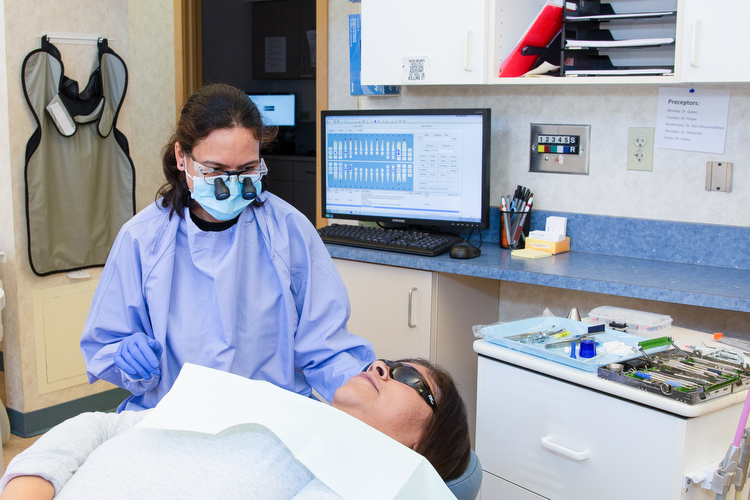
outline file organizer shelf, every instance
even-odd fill
[[[561,54],[562,76],[634,76],[674,75],[676,24],[676,0],[654,0],[645,3],[649,10],[634,10],[645,6],[643,1],[612,1],[607,3],[596,0],[575,0],[566,2],[563,24]]]

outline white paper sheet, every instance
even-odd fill
[[[286,37],[265,37],[265,64],[264,68],[266,73],[284,73],[287,71],[286,64],[287,52],[286,41],[287,41]]]
[[[191,364],[185,364],[172,389],[139,425],[144,427],[217,433],[229,427],[243,423],[259,423],[273,431],[305,466],[309,468],[317,477],[345,499],[456,499],[434,469],[425,458],[362,422],[328,405],[279,388],[267,382],[250,380],[239,376]]]
[[[649,39],[637,39],[615,40],[566,40],[566,48],[600,48],[623,47],[654,46],[669,44],[674,42],[674,38],[653,38]]]
[[[307,30],[306,34],[310,51],[310,58],[311,64],[310,64],[312,68],[316,68],[316,30]]]
[[[710,89],[662,87],[659,90],[655,144],[658,148],[724,154],[729,102],[729,90],[721,89]]]

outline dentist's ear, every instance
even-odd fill
[[[175,156],[177,163],[177,168],[182,171],[186,170],[185,169],[185,155],[183,151],[179,142],[176,142],[174,148],[175,146]]]

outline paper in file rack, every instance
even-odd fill
[[[576,40],[566,39],[566,48],[570,49],[579,48],[600,48],[631,47],[635,47],[656,46],[674,43],[674,38],[650,38],[646,39],[607,40]]]
[[[675,14],[675,11],[664,11],[660,12],[627,13],[619,14],[607,14],[597,15],[577,16],[567,15],[565,18],[566,21],[605,21],[623,19],[629,19],[648,18],[661,17]]]
[[[568,70],[565,72],[566,76],[628,76],[639,75],[643,76],[658,75],[669,75],[673,73],[673,70],[668,68],[634,68],[630,69],[592,69],[588,70],[584,69],[580,70]]]
[[[655,76],[674,74],[677,13],[675,8],[678,0],[636,2],[628,0],[617,2],[610,0],[567,0],[565,11],[562,48],[563,55],[562,76]],[[655,10],[643,11],[649,7]]]

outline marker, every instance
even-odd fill
[[[518,241],[519,237],[522,232],[525,221],[527,215],[530,211],[533,200],[533,194],[529,199],[529,203],[524,206],[523,213],[518,217],[519,221],[515,233],[514,238],[514,242]]]

